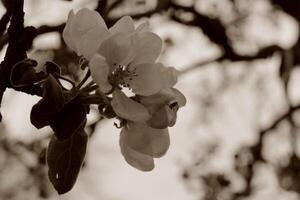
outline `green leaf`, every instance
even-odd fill
[[[88,137],[83,128],[79,130],[73,136],[66,140],[62,141],[58,140],[54,134],[50,141],[47,152],[47,163],[49,168],[48,175],[51,182],[58,193],[59,194],[63,194],[71,190],[74,185],[76,181],[83,162],[85,156]]]

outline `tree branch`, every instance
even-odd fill
[[[10,19],[11,13],[8,9],[2,17],[0,21],[0,35],[1,37],[4,33],[6,29],[8,23]]]

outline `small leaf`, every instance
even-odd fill
[[[86,116],[87,112],[85,106],[78,101],[77,97],[70,102],[66,104],[65,105],[62,109],[62,110],[57,113],[53,119],[50,125],[54,132],[56,136],[59,140],[64,140],[70,137],[77,131],[85,126],[86,120]]]
[[[13,87],[22,87],[26,86],[31,85],[45,78],[47,76],[46,75],[41,73],[37,73],[34,68],[36,67],[38,63],[34,60],[30,59],[26,59],[22,61],[15,64],[12,69],[11,72],[10,77],[10,81]]]
[[[75,183],[83,162],[85,156],[88,137],[84,130],[85,129],[79,129],[73,136],[66,140],[62,141],[58,140],[54,134],[51,139],[48,147],[46,160],[49,168],[48,175],[51,182],[58,193],[59,194],[63,194],[71,190]]]
[[[62,109],[62,108],[64,104],[64,98],[61,87],[55,78],[51,75],[49,75],[49,76],[43,85],[43,98],[36,104],[32,107],[31,114],[30,116],[31,122],[35,127],[39,129],[50,124],[52,119],[57,112]]]
[[[46,69],[47,74],[52,74],[54,73],[61,74],[61,70],[59,66],[58,64],[57,66],[57,64],[53,62],[48,61],[45,63]]]

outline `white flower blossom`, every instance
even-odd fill
[[[134,167],[143,171],[151,171],[154,167],[154,158],[158,158],[164,155],[167,151],[170,145],[169,132],[167,127],[175,125],[178,108],[183,106],[186,104],[186,100],[183,94],[176,89],[172,88],[169,88],[151,96],[145,97],[141,100],[150,112],[152,116],[147,122],[130,122],[122,128],[120,139],[120,144],[121,152],[127,162]]]
[[[152,95],[166,88],[172,87],[177,81],[177,76],[178,72],[172,67],[165,67],[163,64],[155,62],[161,51],[162,45],[162,41],[159,36],[151,32],[145,31],[133,31],[133,27],[122,32],[123,22],[117,22],[115,26],[113,26],[114,34],[101,43],[97,54],[93,56],[90,62],[90,68],[93,79],[99,86],[102,92],[107,93],[112,92],[113,96],[112,105],[115,112],[121,117],[133,121],[144,121],[148,115],[145,109],[141,109],[141,105],[140,105],[131,99],[121,94],[120,91],[125,87],[131,89],[134,94],[138,95],[147,96]],[[121,21],[125,21],[129,24],[131,18],[122,18]],[[144,110],[145,112],[141,114],[137,114],[138,112]],[[136,115],[146,117],[138,119]],[[123,112],[129,110],[132,112]],[[119,24],[121,28],[117,28]],[[117,32],[114,30],[120,30]],[[125,107],[128,109],[123,109]]]
[[[173,87],[177,81],[178,71],[172,67],[165,67],[163,64],[155,62],[161,53],[162,45],[162,39],[156,34],[149,31],[149,23],[145,22],[135,28],[132,18],[128,16],[123,17],[115,23],[112,27],[108,29],[103,19],[97,12],[85,8],[80,10],[75,14],[71,10],[63,34],[64,39],[69,48],[76,52],[78,56],[84,56],[89,62],[89,68],[93,79],[98,86],[103,95],[112,95],[110,103],[117,117],[125,121],[120,134],[120,144],[121,152],[127,162],[134,167],[143,171],[148,171],[154,169],[154,158],[158,158],[165,154],[168,149],[170,142],[168,127],[174,126],[177,118],[177,113],[178,109],[186,104],[186,100],[183,94]],[[126,95],[123,91],[127,87],[133,94],[131,97]]]

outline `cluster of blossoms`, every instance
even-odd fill
[[[128,16],[123,17],[110,28],[108,28],[103,19],[97,12],[85,8],[80,10],[75,15],[72,10],[69,15],[63,34],[64,39],[69,48],[76,52],[78,56],[83,56],[88,62],[89,69],[94,82],[99,86],[98,94],[105,98],[106,106],[102,107],[106,109],[110,107],[115,117],[121,121],[122,128],[120,136],[120,144],[121,152],[127,162],[134,167],[144,171],[148,171],[154,169],[154,158],[158,158],[165,154],[170,144],[168,128],[175,124],[178,109],[186,104],[186,100],[183,94],[173,87],[177,81],[178,71],[172,67],[166,67],[162,64],[156,61],[161,52],[162,46],[162,41],[159,36],[149,31],[148,22],[142,24],[135,28],[132,18]]]

